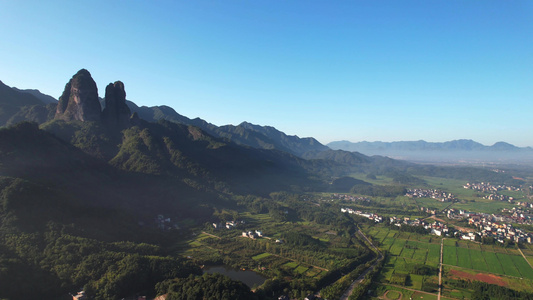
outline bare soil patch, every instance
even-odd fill
[[[506,281],[501,277],[493,274],[480,273],[474,274],[469,273],[458,270],[450,270],[452,277],[455,277],[460,279],[464,279],[480,281],[485,282],[491,284],[495,284],[500,286],[507,287],[508,285]]]

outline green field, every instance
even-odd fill
[[[413,267],[418,264],[423,264],[437,268],[440,260],[440,245],[441,239],[437,237],[412,233],[401,232],[382,226],[370,226],[367,231],[376,241],[380,241],[380,248],[390,253],[381,272],[380,282],[385,287],[403,274],[408,274],[410,279],[405,287],[416,290],[423,291],[425,282],[434,282],[438,280],[437,274],[428,276],[409,274]],[[463,270],[474,274],[483,273],[491,273],[502,276],[511,285],[519,285],[521,281],[530,284],[533,279],[533,270],[520,254],[517,249],[500,247],[499,245],[483,245],[476,243],[447,238],[443,242],[443,261],[444,265],[456,266],[458,270]],[[446,296],[455,298],[470,297],[469,291],[446,290]],[[427,294],[419,293],[417,299],[432,299],[434,294]],[[529,254],[533,254],[533,245],[523,245],[524,250]]]
[[[263,253],[252,257],[252,259],[256,260],[260,260],[264,258],[268,257],[272,254],[268,253]]]
[[[516,250],[512,249],[506,249],[498,246],[490,247],[483,247],[484,250],[477,250],[482,248],[474,243],[467,243],[463,242],[455,246],[448,245],[444,246],[443,263],[448,265],[457,266],[462,268],[516,277],[519,278],[527,278],[533,280],[533,270],[522,256],[518,255]],[[444,244],[450,244],[446,239]],[[466,244],[470,248],[463,248]]]

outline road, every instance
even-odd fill
[[[357,234],[367,241],[370,246],[374,249],[379,256],[375,263],[372,265],[366,270],[355,280],[352,283],[349,287],[343,294],[340,298],[340,300],[346,300],[350,297],[353,292],[354,288],[363,281],[366,275],[375,268],[378,263],[384,258],[381,252],[360,230],[355,234]]]
[[[378,260],[371,266],[366,270],[354,281],[352,283],[350,286],[343,294],[340,298],[340,300],[346,300],[350,297],[353,292],[354,288],[363,281],[365,277],[370,271],[374,269],[374,268],[379,262],[379,260]]]

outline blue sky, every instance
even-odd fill
[[[120,80],[125,83],[127,98],[140,105],[168,105],[187,118],[199,117],[217,125],[238,124],[243,121],[276,127],[288,134],[302,137],[313,136],[323,143],[339,140],[362,141],[422,140],[437,142],[466,138],[490,145],[498,141],[504,141],[520,146],[533,146],[533,1],[312,1],[201,1],[27,1],[1,0],[0,5],[0,79],[9,86],[38,89],[57,98],[72,75],[82,68],[88,69],[97,83],[101,97],[108,83]]]

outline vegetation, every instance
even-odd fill
[[[235,299],[258,299],[259,297],[250,291],[250,288],[240,282],[232,280],[225,276],[218,274],[209,274],[207,273],[201,276],[195,276],[191,275],[186,278],[169,280],[158,283],[156,287],[158,294],[167,294],[167,300],[198,299],[222,299],[226,300]]]
[[[136,295],[168,294],[168,299],[270,299],[285,295],[296,299],[319,291],[325,298],[338,298],[355,279],[366,273],[350,299],[362,299],[373,285],[395,284],[419,291],[436,292],[441,238],[429,236],[427,229],[417,226],[378,224],[364,217],[340,213],[342,207],[402,218],[428,217],[419,207],[471,207],[496,210],[509,204],[495,204],[460,188],[465,178],[512,182],[512,176],[481,169],[420,166],[380,157],[369,158],[359,154],[341,152],[307,153],[309,161],[275,149],[282,147],[303,155],[302,146],[286,135],[281,142],[266,143],[275,136],[247,124],[227,131],[244,143],[248,138],[245,130],[255,130],[259,149],[238,146],[227,139],[216,138],[193,126],[164,121],[150,123],[139,120],[135,125],[120,131],[95,122],[70,122],[51,120],[40,127],[35,123],[21,123],[0,131],[0,299],[57,299],[83,288],[92,299],[116,299]],[[491,245],[469,244],[446,238],[443,255],[445,264],[467,269],[533,280],[533,271],[510,242],[507,248]],[[257,272],[268,278],[262,286],[252,289],[227,277],[216,274],[202,274],[201,265],[221,265]],[[503,290],[490,286],[454,279],[450,274],[447,284],[474,299],[490,292],[503,297],[530,297],[524,292]],[[430,199],[412,199],[404,196],[406,187],[437,187],[460,196],[464,202],[442,204]],[[361,228],[386,255],[384,260],[379,260],[367,241],[358,235]],[[214,229],[213,224],[236,221],[233,229]],[[263,237],[243,237],[242,232],[261,230]],[[350,193],[348,198],[333,197],[325,191]],[[525,256],[532,256],[533,250],[524,247]],[[21,107],[20,111],[31,113],[31,109]]]

